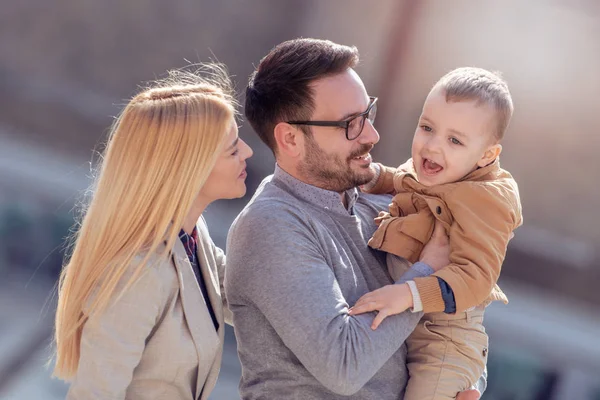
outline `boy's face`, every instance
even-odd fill
[[[440,88],[434,88],[426,99],[413,140],[412,149],[412,157],[419,182],[427,186],[448,183],[458,181],[478,167],[482,167],[490,163],[500,154],[501,146],[496,143],[493,132],[496,120],[496,111],[489,105],[477,105],[476,101],[468,101],[446,102],[445,92]]]

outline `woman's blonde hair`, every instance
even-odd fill
[[[168,256],[188,213],[216,162],[223,144],[235,118],[236,104],[225,68],[219,64],[203,64],[195,71],[184,70],[170,71],[167,77],[155,82],[131,99],[113,125],[109,137],[92,191],[93,195],[78,229],[72,236],[72,252],[65,262],[59,282],[59,294],[55,328],[56,356],[55,376],[67,380],[76,373],[79,363],[81,337],[83,326],[89,316],[103,311],[114,298],[117,286],[138,255],[144,255],[122,291],[126,291],[140,275],[152,256],[159,253],[159,260]]]

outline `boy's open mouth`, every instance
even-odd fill
[[[426,158],[424,158],[422,164],[422,169],[425,174],[430,175],[434,175],[442,171],[443,167],[433,161]]]

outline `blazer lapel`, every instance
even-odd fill
[[[210,248],[207,248],[206,237],[206,233],[199,229],[199,242],[197,248],[197,257],[204,282],[207,289],[209,299],[217,320],[219,327],[217,333],[220,343],[224,343],[224,323],[223,307],[220,290],[219,278],[216,271],[210,267],[216,263],[214,257]],[[211,389],[216,383],[221,364],[221,353],[219,353],[214,362],[208,375],[204,386]],[[219,348],[219,352],[223,350]]]
[[[215,331],[214,327],[196,278],[186,252],[180,240],[176,240],[173,250],[173,257],[178,273],[180,284],[181,299],[186,320],[193,340],[195,344],[198,357],[200,363],[196,385],[196,397],[199,398],[205,385],[205,378],[210,375],[210,369],[201,363],[208,361],[208,355],[217,354],[220,343],[219,337]],[[207,283],[207,288],[213,285]]]
[[[197,256],[199,261],[200,269],[208,291],[208,296],[219,325],[219,331],[221,331],[224,326],[223,307],[220,290],[219,278],[216,275],[216,271],[211,270],[210,265],[214,265],[214,260],[208,260],[213,255],[208,253],[208,249],[205,249],[203,245],[199,242],[198,247]]]

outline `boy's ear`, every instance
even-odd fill
[[[485,152],[481,158],[476,164],[480,167],[484,167],[488,165],[494,161],[500,154],[502,150],[502,146],[498,143],[489,147]]]
[[[277,146],[278,151],[293,157],[297,157],[301,152],[304,147],[303,142],[304,137],[295,126],[289,124],[284,122],[279,122],[274,129],[274,136]]]

